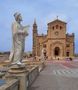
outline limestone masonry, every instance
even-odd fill
[[[66,33],[67,31],[66,27],[67,23],[58,19],[57,19],[53,21],[48,23],[47,25],[48,25],[47,35],[42,34],[44,35],[39,35],[38,33],[36,21],[34,21],[33,28],[33,56],[40,56],[41,51],[44,46],[46,50],[46,54],[48,58],[49,59],[63,59],[67,57],[74,57],[74,47],[75,49],[74,44],[74,33],[70,34]]]

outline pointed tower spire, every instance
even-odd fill
[[[34,24],[36,25],[36,17],[34,20]]]
[[[36,18],[34,20],[33,26],[33,30],[37,30]]]

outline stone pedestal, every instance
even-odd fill
[[[8,60],[0,62],[0,66],[8,66],[12,63]]]
[[[16,74],[12,73],[7,73],[6,78],[8,78],[11,79],[9,78],[16,79],[19,81],[19,86],[18,90],[27,90],[27,77],[28,73],[24,72],[25,73],[20,73]]]
[[[17,64],[10,66],[10,67],[8,71],[9,73],[14,74],[18,74],[23,73],[27,71],[25,65],[18,65]]]
[[[6,78],[8,78],[17,79],[19,82],[19,89],[17,90],[27,90],[27,75],[28,73],[25,67],[25,66],[20,65],[22,66],[16,65],[14,65],[10,67],[6,76]]]

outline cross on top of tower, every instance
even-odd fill
[[[57,15],[57,19],[58,21],[58,17]]]

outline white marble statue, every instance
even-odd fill
[[[12,32],[13,40],[12,49],[10,54],[9,59],[12,63],[21,64],[21,63],[23,56],[25,44],[25,37],[28,36],[28,30],[29,26],[22,26],[21,24],[22,18],[20,13],[17,12],[14,14],[15,22],[13,22],[12,27]]]
[[[46,49],[44,48],[42,48],[41,55],[41,59],[42,61],[46,60],[46,55],[45,57]]]

